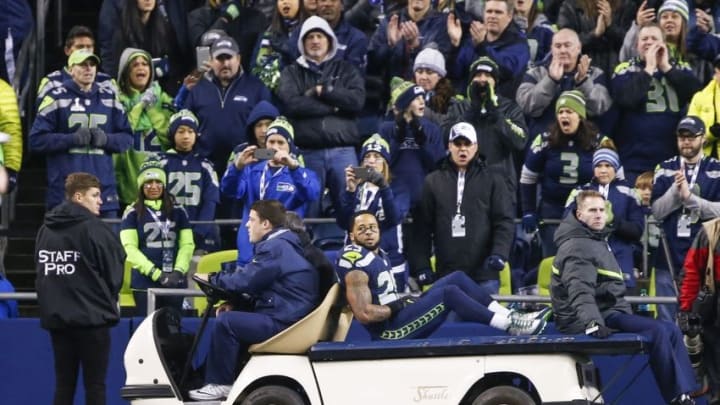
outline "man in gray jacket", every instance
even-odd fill
[[[637,333],[648,340],[650,365],[661,393],[666,403],[687,405],[695,403],[689,394],[696,388],[695,378],[680,330],[673,322],[652,319],[632,314],[631,306],[625,299],[625,285],[621,270],[607,242],[605,199],[602,194],[594,190],[583,190],[576,197],[577,211],[563,220],[555,234],[555,240],[558,250],[553,263],[550,289],[557,328],[564,333],[574,334],[583,333],[601,339],[607,338],[616,331]]]

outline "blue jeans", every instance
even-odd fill
[[[676,297],[674,286],[674,281],[669,270],[656,267],[653,271],[655,271],[656,296],[661,296]],[[657,319],[671,322],[675,322],[678,308],[677,304],[657,304],[656,306],[658,314],[657,315]]]
[[[351,146],[339,147],[323,149],[305,149],[301,151],[305,162],[305,166],[313,171],[317,174],[320,185],[321,194],[327,186],[329,190],[332,204],[337,212],[340,208],[340,197],[346,186],[345,179],[345,168],[349,166],[357,166],[358,164],[356,148]],[[322,197],[319,200],[311,203],[305,217],[312,218],[322,217],[321,206]]]
[[[486,307],[493,301],[490,295],[474,281],[461,271],[456,271],[436,281],[431,288],[414,302],[401,310],[387,322],[384,329],[379,335],[379,339],[388,340],[423,338],[428,336],[439,327],[447,318],[451,311],[457,314],[460,320],[488,324],[495,314]]]
[[[682,394],[693,392],[697,385],[686,347],[683,341],[683,337],[679,329],[674,323],[630,314],[612,313],[605,320],[606,325],[611,328],[626,332],[636,333],[648,338],[650,349],[648,355],[651,368],[659,389],[667,404],[673,399]]]

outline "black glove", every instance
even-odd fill
[[[716,123],[709,128],[709,130],[716,139],[720,139],[720,124]]]
[[[488,86],[484,83],[473,81],[470,86],[470,99],[472,108],[474,112],[478,112],[482,107],[485,95],[488,91]]]
[[[613,332],[611,329],[593,320],[586,328],[585,334],[592,336],[596,338],[603,339],[608,338]]]
[[[421,287],[428,286],[434,283],[435,279],[435,273],[429,268],[427,268],[419,271],[416,277],[418,283]]]
[[[90,131],[92,135],[91,145],[97,148],[102,148],[106,145],[108,141],[108,137],[106,133],[102,129],[98,128],[91,128]]]
[[[484,264],[485,269],[492,271],[500,272],[504,269],[506,262],[501,256],[497,255],[492,255],[487,257]]]
[[[404,308],[416,302],[416,297],[409,296],[404,297],[386,304],[390,309],[392,315],[395,315]]]
[[[158,279],[159,284],[163,287],[168,288],[176,288],[181,286],[185,283],[186,279],[185,274],[178,270],[175,270],[171,272],[163,272]]]
[[[7,194],[11,193],[17,186],[18,177],[18,173],[14,170],[6,167],[6,170],[8,178],[8,183]]]
[[[90,144],[92,136],[90,129],[82,127],[78,129],[73,135],[73,144],[77,146],[85,146]]]
[[[420,122],[419,117],[413,116],[412,120],[410,121],[409,126],[414,136],[417,145],[421,146],[425,143],[426,137],[424,130]]]
[[[240,13],[240,6],[238,2],[234,0],[225,2],[221,9],[222,15],[220,16],[228,21],[232,21],[239,17]]]
[[[369,171],[366,181],[367,181],[377,186],[381,189],[388,187],[388,184],[383,174],[373,169]]]
[[[702,321],[701,317],[697,314],[692,312],[684,311],[680,311],[677,315],[677,324],[682,333],[687,336],[692,338],[698,335],[702,332]]]

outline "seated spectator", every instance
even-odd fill
[[[150,160],[143,165],[137,178],[138,200],[126,209],[121,224],[120,239],[127,255],[127,260],[132,266],[131,286],[136,306],[136,316],[147,316],[147,288],[187,288],[186,276],[194,249],[193,235],[186,212],[182,206],[176,205],[171,193],[166,187],[167,181],[166,175],[160,162],[155,160]],[[183,296],[157,296],[157,308],[168,306],[182,311]]]
[[[521,206],[523,214],[522,225],[526,233],[537,232],[539,219],[550,219],[557,220],[562,218],[566,201],[572,189],[590,181],[593,175],[593,155],[601,140],[601,135],[593,123],[587,119],[587,113],[585,100],[580,90],[562,92],[556,103],[556,122],[552,124],[549,131],[535,137],[527,153],[520,177],[520,188]],[[546,223],[539,229],[543,247],[543,257],[553,256],[557,248],[552,241],[557,225]],[[541,186],[539,204],[537,201],[538,185]]]
[[[392,269],[384,251],[379,248],[381,233],[377,218],[371,212],[361,211],[355,214],[350,224],[350,244],[343,249],[337,262],[336,270],[340,284],[344,287],[346,298],[355,317],[369,332],[373,340],[419,339],[427,337],[444,323],[451,311],[456,313],[462,321],[481,323],[513,335],[532,335],[541,333],[545,326],[549,310],[525,314],[507,309],[492,299],[490,295],[463,272],[455,271],[437,280],[427,292],[418,297],[406,293],[401,277],[408,274],[399,274]]]
[[[446,154],[441,131],[438,126],[424,117],[427,107],[424,100],[425,91],[421,86],[406,82],[399,78],[394,78],[390,87],[394,87],[392,96],[394,120],[385,122],[381,124],[379,133],[389,145],[389,158],[386,158],[393,181],[391,186],[394,193],[409,193],[411,207],[415,207],[419,201],[425,176],[434,170],[439,162]]]
[[[133,134],[133,146],[123,153],[114,156],[115,174],[117,179],[120,202],[124,205],[132,204],[137,198],[136,180],[140,167],[147,158],[168,149],[168,128],[170,117],[173,113],[171,96],[164,92],[158,82],[154,80],[155,76],[150,54],[140,49],[134,48],[126,48],[120,58],[118,85],[119,90],[118,97],[127,114]]]
[[[273,200],[263,200],[252,203],[246,227],[250,242],[256,244],[252,261],[233,272],[223,272],[208,276],[203,274],[198,276],[207,278],[211,283],[240,296],[246,294],[252,297],[254,303],[250,311],[235,309],[230,302],[222,303],[216,310],[217,318],[211,340],[205,370],[205,387],[189,391],[190,398],[199,401],[219,400],[227,397],[235,379],[238,359],[251,344],[262,342],[285,329],[311,312],[320,301],[318,272],[306,259],[297,234],[285,228],[286,210],[281,202]]]
[[[368,49],[368,62],[372,69],[367,73],[380,73],[374,70],[385,70],[385,77],[399,76],[407,80],[412,77],[413,63],[418,53],[432,43],[442,54],[447,55],[451,49],[447,26],[447,16],[433,9],[431,0],[419,0],[406,3],[408,7],[382,20],[372,37]]]
[[[607,139],[593,155],[593,179],[588,183],[572,191],[568,197],[564,216],[573,215],[577,208],[575,198],[581,190],[595,190],[602,194],[606,201],[607,226],[609,230],[608,243],[622,271],[625,282],[628,289],[632,289],[636,286],[634,270],[633,249],[640,241],[644,225],[644,215],[634,190],[628,183],[616,177],[620,166],[619,157],[611,142]]]
[[[703,122],[708,131],[706,135],[706,142],[703,149],[704,155],[718,158],[720,155],[720,97],[715,96],[720,90],[720,55],[713,61],[714,71],[713,79],[704,88],[693,95],[688,108],[688,115],[693,115],[699,117]]]
[[[513,16],[513,21],[526,36],[530,55],[528,67],[536,65],[543,61],[550,52],[552,39],[555,29],[540,8],[537,0],[516,0]]]
[[[95,40],[92,32],[88,27],[77,25],[71,28],[66,37],[63,50],[65,55],[68,57],[76,50],[84,49],[91,53],[95,53]],[[52,91],[62,86],[63,82],[71,79],[70,71],[68,65],[62,68],[54,71],[45,76],[40,82],[37,93],[36,100],[36,108],[40,106],[41,101]],[[112,77],[105,73],[97,71],[95,81],[103,91],[114,94],[118,92]]]
[[[625,169],[626,178],[632,182],[636,176],[645,171],[651,170],[659,163],[675,154],[677,150],[674,130],[693,94],[700,88],[700,84],[687,63],[673,57],[673,53],[663,38],[663,33],[659,26],[653,24],[642,27],[639,32],[637,47],[640,56],[617,65],[611,83],[611,92],[620,110],[620,116],[614,133],[620,157]]]
[[[437,50],[433,48],[425,48],[416,56],[413,68],[414,74],[414,83],[422,87],[425,93],[425,109],[424,113],[428,119],[439,125],[442,121],[442,116],[447,113],[451,105],[457,101],[456,94],[453,84],[446,76],[446,65],[444,56]]]
[[[124,110],[114,94],[102,91],[94,80],[99,60],[97,56],[85,50],[76,50],[68,57],[68,66],[72,79],[64,82],[61,88],[45,96],[39,107],[38,112],[29,135],[29,146],[31,151],[46,155],[48,187],[46,199],[48,210],[59,204],[64,200],[64,181],[68,174],[82,169],[98,177],[101,182],[102,202],[100,216],[106,218],[117,218],[119,209],[118,196],[111,154],[126,151],[132,144],[131,129]]]
[[[600,0],[596,2],[591,2],[583,0],[566,0],[561,7],[558,18],[558,28],[570,28],[578,34],[582,48],[586,50],[587,54],[594,64],[604,72],[611,72],[618,63],[618,53],[623,43],[624,37],[634,17],[634,11],[630,5],[621,0]]]
[[[182,110],[170,117],[169,136],[169,150],[161,156],[164,169],[167,176],[167,187],[177,203],[183,206],[190,221],[214,221],[216,208],[219,201],[219,188],[218,179],[211,163],[196,152],[195,147],[197,143],[199,123],[194,114],[188,110]],[[204,252],[211,252],[220,249],[220,243],[217,225],[211,224],[191,224],[195,248]]]
[[[264,83],[272,92],[276,94],[281,72],[287,64],[291,63],[296,52],[293,51],[296,42],[290,40],[290,34],[298,30],[306,18],[306,14],[302,0],[278,0],[270,25],[265,31],[258,36],[250,63],[250,71]]]
[[[591,65],[591,59],[586,55],[581,55],[582,51],[580,41],[576,33],[569,29],[561,29],[553,36],[550,59],[528,70],[519,86],[515,99],[523,111],[527,120],[530,135],[535,136],[547,131],[549,126],[555,119],[555,112],[553,107],[561,93],[572,90],[580,91],[587,103],[587,113],[589,117],[597,122],[602,115],[610,109],[612,102],[607,86],[607,79],[605,73],[597,67]]]
[[[190,12],[187,19],[189,34],[191,43],[199,45],[203,34],[211,30],[222,30],[237,43],[243,70],[250,71],[255,47],[258,40],[268,26],[268,20],[264,13],[255,7],[251,7],[248,2],[233,0],[221,0],[219,1],[210,1],[206,4]]]
[[[266,148],[274,150],[274,156],[267,160],[261,160],[254,156],[258,146],[250,145],[237,155],[233,163],[228,165],[227,169],[221,180],[221,192],[242,202],[244,207],[241,224],[237,234],[238,266],[242,267],[248,263],[253,256],[253,247],[244,229],[249,217],[250,211],[249,207],[259,200],[278,200],[286,209],[294,211],[301,217],[305,216],[307,205],[320,198],[320,187],[315,173],[303,167],[297,159],[297,153],[294,143],[294,130],[284,117],[278,117],[266,130]]]
[[[380,248],[388,255],[389,263],[393,269],[393,273],[407,275],[406,260],[404,255],[402,239],[402,222],[405,218],[410,208],[410,196],[406,189],[401,189],[396,193],[390,186],[391,174],[388,162],[390,157],[390,146],[380,135],[376,134],[364,142],[360,155],[360,160],[363,168],[369,169],[367,176],[360,177],[353,166],[345,169],[346,189],[341,201],[341,208],[337,215],[337,223],[345,230],[350,230],[349,224],[356,213],[362,211],[370,212],[376,217],[383,235],[380,239]],[[408,280],[404,280],[402,284],[406,285]]]
[[[431,269],[431,255],[435,255],[435,268],[439,278],[458,270],[463,272],[478,284],[488,294],[497,293],[499,288],[499,272],[504,269],[509,254],[514,232],[512,205],[507,203],[513,199],[504,179],[504,173],[488,167],[479,152],[478,138],[472,124],[461,122],[451,128],[449,139],[449,156],[440,163],[438,170],[428,175],[425,179],[417,216],[413,218],[414,231],[407,249],[412,273],[420,286],[434,283],[434,274]]]
[[[278,95],[284,106],[284,110],[296,132],[296,143],[304,157],[308,168],[316,173],[320,182],[320,190],[329,189],[333,207],[337,210],[340,205],[340,196],[345,188],[344,179],[344,167],[358,165],[355,149],[362,141],[356,123],[357,114],[361,111],[365,98],[364,80],[359,70],[347,61],[335,57],[338,45],[333,31],[325,20],[319,17],[312,16],[303,23],[297,45],[302,54],[295,62],[284,69],[280,79]],[[321,214],[320,203],[311,206],[309,216],[316,217]]]
[[[451,77],[463,77],[464,72],[467,72],[470,65],[481,56],[486,56],[492,59],[499,67],[499,82],[503,85],[497,89],[497,93],[508,98],[514,97],[520,79],[528,64],[530,57],[527,39],[513,21],[513,0],[487,0],[484,6],[484,23],[479,21],[471,21],[469,28],[469,32],[464,34],[459,20],[452,15],[448,15],[448,34],[452,45],[457,55],[455,63],[451,65]]]
[[[601,193],[593,190],[584,190],[577,195],[577,211],[563,220],[555,236],[559,248],[553,262],[550,290],[556,326],[562,333],[577,334],[584,333],[600,339],[608,338],[615,331],[637,333],[649,340],[649,362],[658,386],[666,403],[681,405],[691,405],[695,403],[688,394],[694,391],[696,385],[692,366],[679,329],[673,322],[657,320],[632,314],[631,306],[625,298],[626,289],[621,270],[606,241],[606,202]]]

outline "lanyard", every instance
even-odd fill
[[[608,198],[610,184],[605,185],[599,184],[599,186],[598,190],[603,196],[607,201]]]
[[[688,185],[689,190],[692,192],[693,188],[698,176],[701,163],[702,163],[704,156],[701,156],[692,171]],[[681,163],[683,170],[683,174],[687,177],[685,169],[687,165],[684,158],[681,158]]]
[[[270,182],[272,178],[279,175],[282,171],[282,167],[281,167],[273,173],[266,182],[267,173],[269,170],[269,163],[266,164],[261,175],[260,182],[260,200],[263,200]]]
[[[456,214],[460,215],[461,211],[461,207],[463,196],[465,184],[465,171],[459,171],[458,175],[457,186],[457,197]]]
[[[148,207],[145,207],[150,214],[159,228],[162,234],[164,240],[170,240],[169,236],[171,224],[170,220],[166,219],[164,224],[155,213],[155,212]]]

